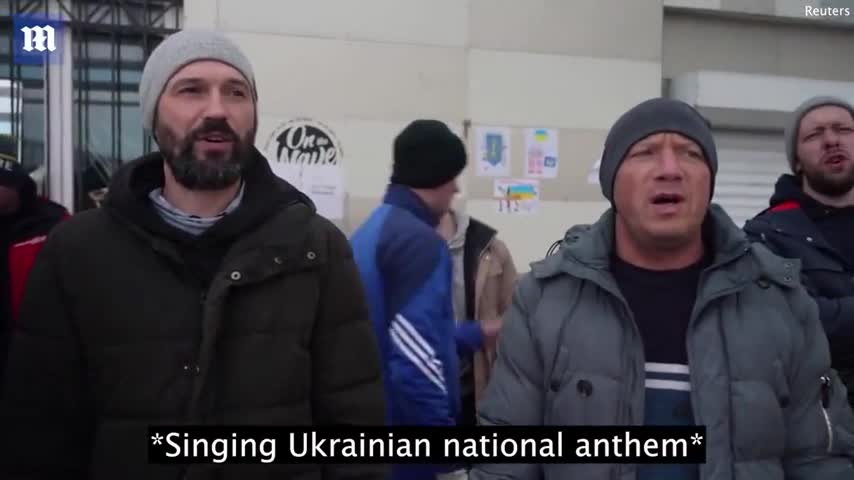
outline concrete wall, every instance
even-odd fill
[[[700,10],[709,12],[747,16],[757,16],[776,17],[782,20],[816,22],[820,24],[837,23],[841,24],[854,25],[854,0],[664,0],[664,6],[681,9]],[[839,10],[824,10],[830,8]]]
[[[761,18],[747,18],[721,17],[688,12],[669,12],[664,16],[662,48],[664,78],[672,78],[680,74],[703,70],[735,72],[764,75],[791,76],[827,80],[849,81],[854,78],[854,64],[846,60],[848,53],[854,49],[854,30],[824,23],[798,23],[776,22]]]
[[[523,176],[524,128],[551,127],[559,131],[559,174],[557,179],[541,179],[541,207],[535,216],[499,215],[493,195],[493,178],[475,176],[471,168],[464,173],[459,206],[500,230],[522,272],[573,224],[593,222],[607,207],[594,180],[589,180],[609,126],[622,112],[643,99],[662,94],[662,78],[673,79],[681,94],[703,105],[718,125],[740,128],[759,122],[764,129],[777,129],[785,112],[755,106],[757,101],[774,101],[763,85],[800,85],[802,81],[849,82],[854,76],[854,64],[844,57],[854,46],[854,23],[848,18],[805,18],[803,0],[310,0],[185,0],[186,26],[215,28],[226,32],[244,48],[256,66],[260,93],[259,147],[286,120],[305,115],[329,125],[341,142],[348,200],[342,228],[350,233],[379,202],[388,179],[393,138],[412,118],[440,118],[465,137],[474,156],[474,129],[481,125],[510,128],[512,177]],[[813,7],[854,7],[854,0],[814,0]],[[737,87],[721,90],[720,72]],[[789,106],[798,95],[791,91],[779,104]],[[841,83],[809,83],[818,89]],[[720,104],[702,104],[713,98]]]
[[[627,2],[623,0],[390,0],[251,0],[251,9],[245,0],[185,0],[186,27],[216,28],[226,32],[243,47],[255,65],[260,97],[259,144],[283,121],[304,115],[328,124],[340,140],[344,154],[345,185],[349,196],[343,228],[350,232],[380,200],[389,174],[393,136],[410,120],[421,117],[441,118],[463,135],[466,124],[510,127],[513,136],[512,175],[522,176],[523,128],[540,127],[560,129],[560,178],[542,181],[541,212],[535,216],[508,216],[497,213],[497,203],[492,198],[492,178],[476,177],[470,169],[464,174],[462,208],[497,228],[511,249],[519,269],[526,272],[528,263],[542,257],[549,245],[571,225],[596,220],[606,206],[597,188],[587,182],[587,174],[600,152],[606,130],[619,114],[643,99],[660,94],[662,6],[660,1]]]

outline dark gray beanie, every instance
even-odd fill
[[[599,170],[600,187],[604,196],[613,204],[613,187],[618,169],[629,150],[637,142],[653,134],[665,132],[679,133],[691,139],[700,146],[709,165],[712,181],[711,190],[713,194],[715,176],[717,171],[717,157],[715,145],[709,122],[695,109],[688,104],[681,101],[664,98],[655,98],[642,102],[625,113],[613,125],[607,136]]]
[[[149,131],[153,131],[153,124],[159,99],[167,83],[175,73],[188,64],[202,60],[215,60],[230,65],[242,73],[252,87],[253,98],[257,101],[257,94],[253,69],[250,62],[237,45],[224,35],[215,31],[193,30],[182,30],[166,38],[153,51],[146,62],[140,81],[139,94],[144,128]]]
[[[799,129],[803,117],[816,108],[824,106],[837,106],[848,110],[854,118],[854,106],[842,99],[830,96],[817,96],[805,100],[792,114],[785,130],[785,142],[787,158],[790,168],[794,174],[797,161],[797,146]]]

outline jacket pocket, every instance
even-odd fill
[[[847,391],[844,385],[840,380],[835,370],[830,370],[820,378],[821,393],[815,409],[820,418],[821,423],[824,427],[823,438],[823,443],[826,448],[825,452],[832,455],[851,455],[854,450],[854,414],[847,401]]]

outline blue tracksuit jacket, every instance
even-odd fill
[[[438,219],[412,191],[402,186],[390,185],[383,202],[353,234],[351,240],[355,261],[360,271],[382,356],[387,408],[387,424],[392,425],[455,426],[460,407],[458,353],[468,353],[480,347],[480,330],[477,322],[462,322],[458,328],[453,316],[452,295],[452,264],[446,242],[435,231]],[[395,467],[393,478],[403,480],[434,479],[436,473],[453,470],[453,466],[399,466]]]

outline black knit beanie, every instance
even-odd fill
[[[13,188],[18,191],[23,209],[36,196],[36,184],[17,159],[17,143],[13,137],[6,135],[0,135],[0,185]]]
[[[6,135],[0,135],[0,185],[18,188],[27,183],[31,180],[29,176],[17,158],[17,143],[13,137]]]
[[[458,176],[466,166],[467,158],[465,146],[462,140],[450,130],[446,124],[436,120],[419,119],[412,122],[395,138],[393,148],[393,169],[390,183],[416,188],[434,188],[442,185]]]
[[[715,143],[708,120],[690,105],[681,101],[664,98],[654,98],[640,103],[621,116],[609,131],[600,165],[599,174],[600,185],[603,195],[613,204],[613,187],[617,172],[627,153],[635,143],[655,133],[672,132],[681,134],[697,143],[702,150],[711,172],[711,182],[710,191],[713,195],[718,164]]]

